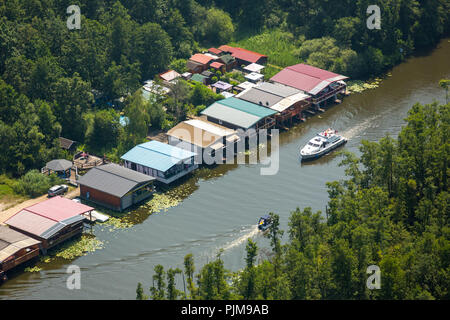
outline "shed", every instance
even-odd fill
[[[226,71],[226,67],[224,63],[216,62],[214,62],[210,64],[210,67],[214,69],[219,70],[222,72],[225,72]]]
[[[215,73],[214,73],[210,71],[206,70],[207,71],[204,71],[200,74],[210,79],[214,76],[215,76]]]
[[[253,87],[257,85],[256,84],[248,81],[245,81],[245,82],[238,84],[240,85],[235,86],[235,88],[236,90],[241,92],[248,89]]]
[[[60,145],[62,149],[68,150],[73,151],[76,145],[76,141],[71,140],[63,137],[59,137]]]
[[[262,65],[255,63],[253,63],[249,65],[245,67],[244,66],[244,70],[251,73],[253,72],[260,73],[265,67]]]
[[[80,186],[80,197],[114,210],[118,211],[122,211],[150,197],[153,192],[153,182],[155,178],[112,163],[96,167],[90,170],[77,181]]]
[[[256,83],[257,83],[263,80],[264,79],[264,75],[259,73],[253,72],[252,73],[245,75],[245,79],[246,79],[251,82]]]
[[[230,92],[224,91],[220,93],[224,98],[228,98],[233,97],[236,95]]]
[[[7,227],[7,226],[0,225],[0,274],[9,270],[39,255],[39,246],[41,242],[26,235]]]
[[[237,63],[235,58],[229,54],[225,54],[221,56],[220,55],[219,59],[226,67],[225,66],[226,71],[229,71],[235,67]]]
[[[181,75],[177,72],[174,70],[169,70],[163,73],[159,74],[159,77],[164,81],[169,83],[174,80],[180,77]]]
[[[196,73],[195,75],[194,73],[190,79],[192,81],[194,81],[199,82],[203,84],[207,84],[208,80],[209,79],[205,76],[201,74]]]
[[[226,82],[220,81],[217,82],[212,85],[212,86],[216,88],[216,92],[219,93],[224,91],[228,91],[232,89],[233,86],[230,84]]]
[[[83,230],[83,221],[85,218],[84,214],[88,214],[95,208],[78,203],[66,198],[57,196],[25,208],[19,211],[5,222],[9,227],[24,234],[42,242],[42,248],[44,251],[70,238],[81,234]]]
[[[182,177],[195,170],[198,166],[194,161],[195,153],[157,141],[151,141],[136,146],[121,157],[124,162],[125,167],[145,174],[153,177],[161,183],[168,184]]]
[[[183,73],[181,76],[184,78],[182,79],[188,80],[192,77],[192,73],[188,72]]]

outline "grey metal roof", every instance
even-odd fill
[[[46,164],[46,168],[47,168],[53,171],[63,171],[67,170],[73,166],[72,162],[65,159],[58,159],[50,161]]]
[[[39,236],[44,239],[49,239],[55,235],[67,226],[82,221],[86,218],[80,214],[69,219],[67,219],[63,221],[55,223],[54,225],[45,231]]]
[[[291,87],[289,87],[278,83],[274,83],[264,82],[263,83],[257,86],[256,88],[262,91],[276,95],[285,98],[292,95],[303,92],[299,90]]]
[[[258,89],[258,87],[255,87],[243,92],[237,96],[240,99],[244,100],[269,108],[283,99],[283,97],[281,96],[275,95],[271,93],[263,91]]]
[[[79,184],[107,193],[114,196],[121,197],[140,184],[149,182],[154,180],[155,178],[115,164],[108,164],[106,165],[99,166],[92,169],[78,180]]]

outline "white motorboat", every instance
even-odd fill
[[[317,159],[344,144],[349,140],[342,136],[338,135],[336,130],[330,128],[318,134],[313,138],[302,148],[300,152],[301,160],[304,161]]]

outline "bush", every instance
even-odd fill
[[[63,180],[59,178],[56,174],[47,175],[41,174],[38,170],[34,169],[29,171],[16,182],[13,186],[14,191],[18,194],[26,195],[32,197],[36,197],[47,193],[48,189],[54,185],[63,183]]]
[[[174,70],[181,74],[186,72],[188,71],[187,66],[187,60],[185,59],[177,59],[175,60],[174,60],[170,63],[169,68]]]

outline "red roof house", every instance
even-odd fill
[[[85,218],[84,214],[91,212],[94,208],[73,201],[69,199],[58,196],[28,207],[21,210],[6,221],[5,222],[9,227],[15,230],[42,242],[42,246],[45,250],[69,238],[81,233],[83,229],[83,221]]]
[[[194,73],[200,73],[208,69],[210,62],[214,60],[214,58],[204,54],[199,53],[195,54],[188,60],[187,65],[189,72]]]
[[[239,63],[244,64],[249,64],[253,63],[264,64],[267,62],[267,56],[262,54],[261,54],[241,48],[237,47],[232,47],[227,45],[223,45],[218,49],[224,52],[228,52],[234,57],[238,60]]]
[[[223,51],[219,49],[215,48],[209,48],[208,51],[209,52],[215,55],[220,55]]]
[[[332,84],[343,80],[348,79],[348,77],[305,64],[298,64],[293,66],[287,67],[278,73],[270,79],[271,81],[283,84],[303,91],[312,95],[316,95]]]

